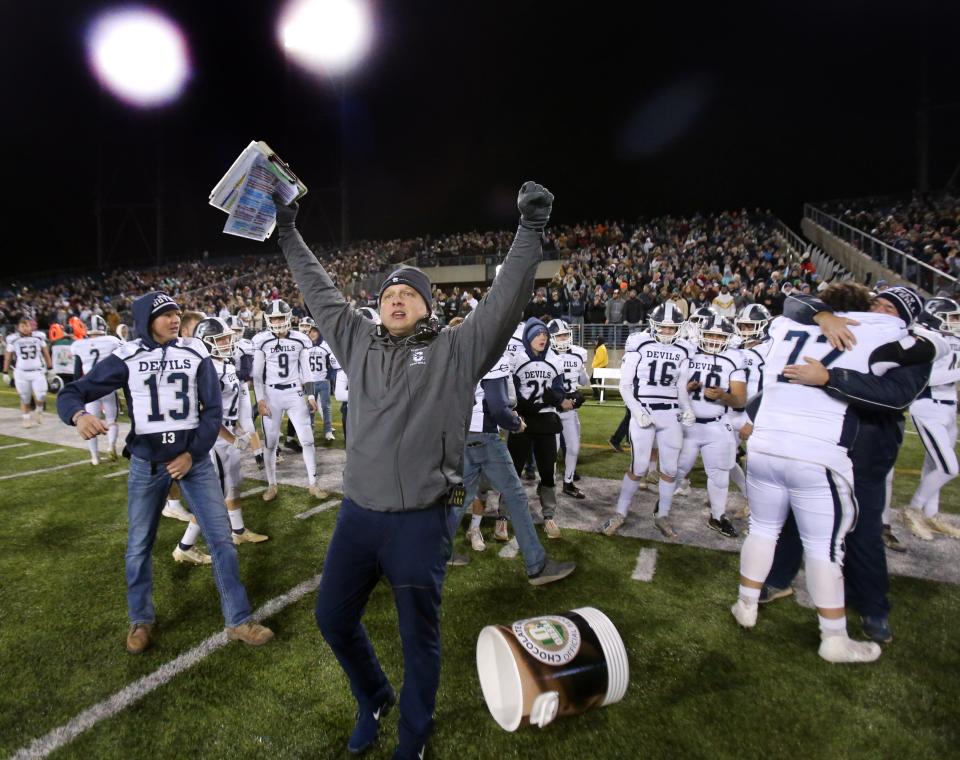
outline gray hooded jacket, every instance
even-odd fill
[[[501,356],[533,289],[535,270],[542,256],[541,233],[520,226],[508,255],[489,292],[468,320],[455,329],[446,328],[431,341],[392,338],[350,307],[293,226],[279,226],[279,244],[313,318],[350,379],[347,462],[343,478],[345,496],[365,508],[378,511],[405,511],[425,508],[436,503],[454,485],[462,482],[462,463],[466,422],[474,402],[475,385]]]

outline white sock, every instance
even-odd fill
[[[302,457],[305,464],[308,478],[308,483],[313,486],[316,481],[316,451],[314,442],[310,442],[306,444],[302,444]]]
[[[25,421],[29,421],[31,418],[31,412],[27,412],[22,414],[22,419]]]
[[[822,638],[826,638],[832,636],[847,636],[846,625],[846,618],[842,617],[837,619],[826,618],[818,614],[818,621]]]
[[[119,432],[119,425],[115,422],[108,424],[108,432],[107,436],[108,440],[108,445],[111,450],[115,448]]]
[[[669,515],[672,505],[672,500],[677,484],[676,480],[670,481],[666,481],[661,477],[659,481],[659,498],[657,510],[657,516],[662,517]]]
[[[180,542],[181,545],[187,547],[191,547],[195,544],[197,539],[201,532],[198,524],[191,521],[187,527]]]
[[[745,476],[743,469],[741,468],[739,464],[735,464],[733,468],[729,472],[730,479],[743,495],[746,496],[747,490]]]
[[[765,581],[773,564],[777,541],[767,536],[760,535],[751,531],[747,536],[741,548],[740,563],[740,575],[751,580],[761,583]]]
[[[820,559],[812,559],[805,555],[805,566],[807,587],[814,605],[821,609],[836,609],[845,607],[844,584],[841,565],[835,562],[831,562]]]
[[[718,520],[725,514],[729,485],[728,481],[722,484],[717,484],[715,478],[708,478],[707,485],[707,489],[710,505],[711,514],[714,519]]]
[[[228,509],[228,514],[233,531],[240,533],[244,531],[245,527],[242,515],[242,508],[237,508],[235,509]]]
[[[470,526],[470,530],[477,530],[481,523],[482,519],[482,515],[472,515]]]
[[[265,452],[264,461],[268,484],[275,487],[277,483],[276,468],[277,447],[266,447]]]
[[[741,584],[739,587],[739,598],[749,607],[757,606],[759,601],[761,590],[754,588],[745,586]]]
[[[636,493],[639,489],[640,481],[634,481],[627,473],[623,477],[622,485],[616,509],[617,513],[623,516],[627,515],[631,503]]]
[[[98,442],[96,437],[88,441],[88,448],[90,452],[92,458],[98,458]]]
[[[179,499],[169,498],[167,503],[169,508],[173,509],[182,509],[181,503]]]
[[[575,451],[573,446],[568,445],[565,451],[565,466],[564,483],[572,483],[574,474],[576,468],[579,451],[579,443],[578,441]]]

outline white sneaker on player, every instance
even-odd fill
[[[627,517],[618,513],[615,513],[605,521],[601,527],[601,531],[604,535],[611,536],[617,533],[624,523]]]
[[[828,636],[822,639],[818,654],[825,660],[832,663],[863,663],[875,661],[880,655],[882,651],[880,646],[873,642],[865,642],[852,640],[847,635]]]
[[[276,485],[268,485],[267,489],[263,492],[262,499],[265,501],[271,501],[277,498],[278,493],[278,489]]]
[[[733,615],[739,625],[744,628],[751,628],[756,625],[758,610],[758,603],[750,605],[741,598],[738,598],[735,604],[730,608]]]
[[[34,418],[37,425],[42,425],[44,418],[44,413],[42,409],[37,409],[34,413]]]
[[[685,497],[690,495],[691,491],[690,481],[688,479],[684,479],[677,487],[675,490],[675,496]]]
[[[926,541],[933,540],[934,536],[932,531],[927,525],[926,519],[920,510],[912,507],[905,507],[901,514],[902,520],[914,536]]]
[[[172,555],[176,562],[198,565],[212,564],[211,556],[199,550],[196,546],[192,546],[186,550],[181,549],[178,544]]]
[[[173,505],[167,502],[162,511],[163,516],[187,522],[191,521],[191,513],[179,505]]]
[[[317,499],[324,499],[329,496],[328,492],[321,489],[319,485],[315,483],[309,487],[308,491],[311,496]]]
[[[100,460],[98,455],[91,455],[91,459],[90,462],[92,466],[97,466],[100,464]]]
[[[331,431],[324,434],[324,436],[325,440],[330,441],[331,441],[335,440],[335,436],[334,432]]]
[[[941,514],[937,514],[925,518],[925,524],[931,530],[953,538],[960,538],[960,528],[947,521],[945,517]]]
[[[26,429],[32,428],[34,423],[31,415],[28,415],[22,418],[22,427]]]
[[[482,535],[479,528],[471,528],[467,530],[466,535],[469,540],[470,540],[471,546],[474,551],[481,552],[485,550],[485,543]]]

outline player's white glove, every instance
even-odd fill
[[[251,435],[250,433],[244,432],[245,433],[236,434],[232,445],[239,451],[244,451],[248,449],[250,445]]]
[[[58,377],[55,371],[49,368],[46,372],[46,379],[48,383],[52,383],[54,378]]]
[[[685,409],[680,416],[680,421],[683,427],[691,427],[695,422],[696,416],[693,411],[689,409]]]
[[[653,420],[647,412],[642,412],[637,419],[637,423],[641,428],[645,428],[650,426],[653,424]]]

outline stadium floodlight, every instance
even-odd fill
[[[361,60],[369,49],[373,37],[372,16],[368,3],[364,0],[291,0],[281,13],[278,25],[278,33],[281,44],[290,58],[305,68],[316,73],[331,75],[345,74]]]
[[[95,75],[104,87],[122,101],[138,107],[153,107],[165,105],[178,97],[190,76],[189,53],[184,35],[176,24],[158,11],[140,6],[130,6],[106,11],[96,17],[89,27],[86,40],[89,63]]]

